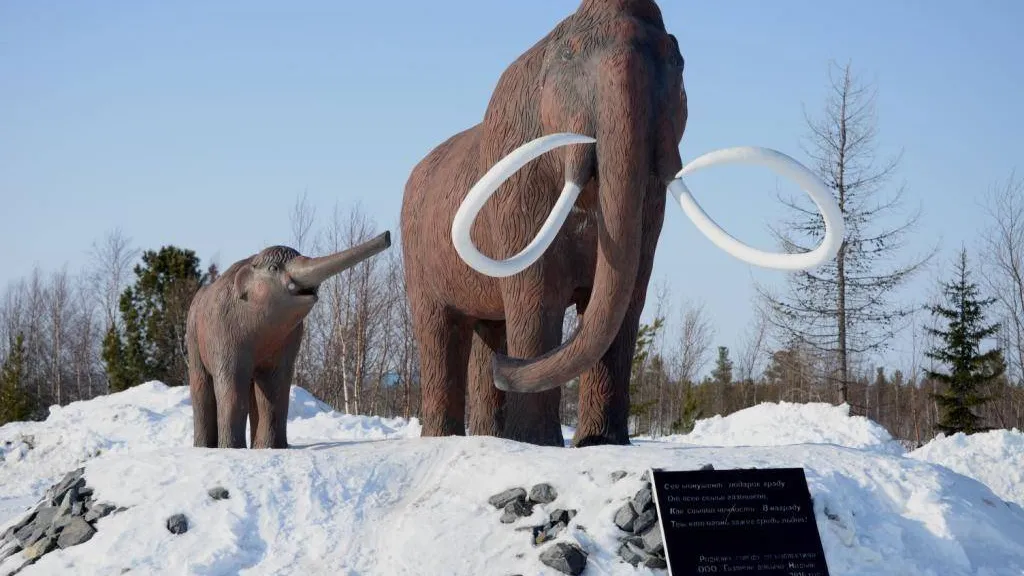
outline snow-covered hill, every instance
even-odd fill
[[[300,388],[293,388],[288,432],[294,449],[279,451],[191,449],[191,411],[187,390],[150,382],[125,392],[54,409],[46,422],[10,424],[0,429],[0,533],[67,472],[81,465],[96,497],[128,509],[98,520],[96,536],[79,545],[47,554],[19,574],[143,574],[218,574],[467,575],[556,574],[538,560],[538,550],[520,528],[539,523],[554,507],[579,511],[557,540],[577,543],[588,553],[586,575],[664,574],[624,563],[616,554],[622,534],[613,523],[614,512],[640,487],[639,475],[650,466],[672,469],[793,466],[804,467],[832,576],[855,575],[1004,576],[1024,574],[1024,491],[1021,478],[1024,436],[1017,431],[941,439],[906,455],[882,428],[863,418],[851,418],[844,406],[769,404],[699,422],[692,434],[659,440],[638,440],[634,446],[578,449],[541,448],[488,437],[420,438],[418,423],[335,413]],[[559,493],[554,503],[536,506],[532,516],[506,525],[487,498],[510,487],[530,485],[548,481]],[[188,518],[189,532],[176,536],[166,529],[166,518],[179,512]],[[212,487],[226,487],[230,498],[215,501],[206,494]],[[630,473],[617,481],[611,475],[620,469]]]

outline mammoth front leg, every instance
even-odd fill
[[[561,343],[564,306],[553,306],[546,303],[542,282],[536,278],[539,274],[527,272],[506,280],[503,291],[506,304],[506,332],[508,355],[519,358],[533,358],[555,348]],[[561,386],[550,390],[534,393],[506,393],[505,426],[503,437],[517,441],[546,446],[564,446],[560,417]]]
[[[595,366],[583,373],[580,379],[580,393],[578,409],[578,424],[572,444],[577,447],[608,444],[625,445],[630,444],[628,423],[630,404],[629,389],[633,360],[641,315],[645,304],[648,285],[652,271],[655,251],[663,220],[665,195],[648,192],[645,213],[645,221],[641,247],[641,258],[633,291],[628,309],[612,344]],[[650,190],[656,190],[660,183],[653,181]]]
[[[506,352],[504,323],[498,322],[481,322],[477,324],[473,339],[468,371],[469,403],[469,434],[477,435],[501,436],[505,425],[505,393],[494,385],[492,362],[495,350]]]
[[[238,365],[229,370],[224,369],[213,377],[217,408],[217,431],[218,447],[225,448],[246,448],[246,421],[249,414],[250,390],[252,383],[252,371],[248,366]]]
[[[287,430],[287,423],[290,398],[290,389],[294,377],[295,361],[301,344],[302,330],[301,324],[289,337],[289,341],[282,353],[277,366],[271,369],[257,371],[254,378],[253,395],[255,403],[252,407],[253,413],[258,414],[257,422],[252,434],[251,448],[264,449],[288,449]]]

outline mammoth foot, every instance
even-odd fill
[[[459,419],[440,414],[422,416],[422,426],[421,437],[462,436],[466,435],[465,423]]]

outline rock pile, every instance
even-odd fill
[[[490,497],[487,501],[497,509],[503,511],[499,522],[510,524],[521,518],[532,516],[536,505],[550,504],[557,500],[558,494],[555,488],[547,483],[533,485],[528,494],[524,488],[520,487],[511,488]],[[587,555],[576,543],[557,542],[542,550],[539,557],[542,563],[564,574],[578,576],[585,568]],[[517,530],[531,532],[531,542],[533,546],[539,546],[554,539],[567,528],[570,522],[577,514],[577,510],[556,508],[548,512],[547,519],[543,524],[518,528]]]
[[[652,569],[667,569],[665,554],[648,472],[641,477],[642,487],[634,496],[617,510],[614,516],[614,522],[617,528],[629,534],[620,540],[621,545],[617,553],[622,559],[634,566],[643,565]],[[613,480],[619,480],[628,475],[620,470],[612,475]]]
[[[56,549],[64,549],[88,541],[96,532],[95,525],[98,520],[110,514],[125,510],[107,502],[96,502],[93,497],[93,489],[85,485],[84,468],[79,468],[65,475],[63,479],[49,489],[40,503],[23,518],[0,535],[0,564],[22,551],[21,565],[14,568],[12,574],[35,562],[44,555]]]

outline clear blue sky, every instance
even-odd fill
[[[289,241],[288,211],[302,189],[321,213],[358,201],[380,226],[396,232],[404,183],[412,166],[444,138],[478,121],[501,70],[579,4],[576,0],[393,2],[7,2],[0,4],[0,250],[4,254],[0,285],[28,274],[36,264],[49,271],[67,263],[73,271],[84,263],[89,244],[118,226],[143,249],[174,243],[224,266],[269,244]],[[681,149],[685,161],[712,149],[743,144],[773,147],[801,159],[802,105],[817,113],[825,95],[829,59],[852,62],[860,74],[877,85],[880,152],[905,151],[895,184],[906,183],[910,201],[924,203],[924,217],[911,249],[922,249],[940,239],[942,264],[964,242],[971,248],[984,222],[980,195],[1015,168],[1024,172],[1024,62],[1024,3],[1014,0],[958,3],[934,0],[835,2],[736,0],[728,2],[661,1],[668,28],[681,40],[691,118]],[[670,281],[674,298],[703,302],[718,331],[715,343],[734,346],[750,317],[751,279],[778,283],[784,275],[752,268],[729,257],[702,237],[677,208],[671,204],[655,267],[655,281]],[[706,210],[733,234],[759,247],[772,248],[766,225],[783,214],[774,196],[777,179],[758,168],[729,168],[695,176],[689,183]],[[903,293],[911,298],[931,292],[931,271]]]

